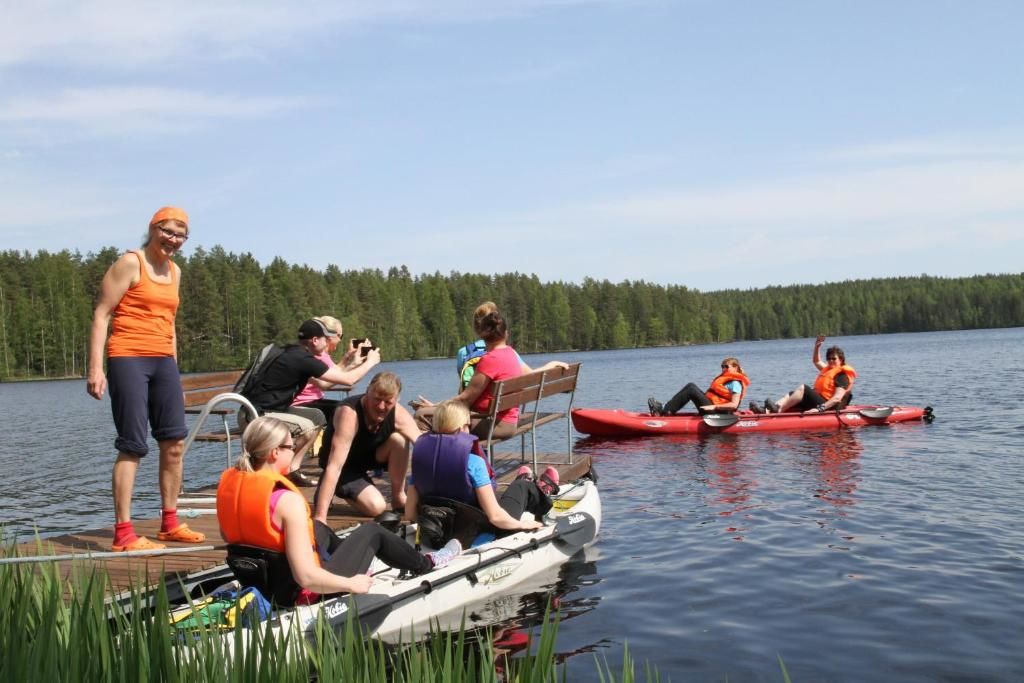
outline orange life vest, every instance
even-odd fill
[[[723,372],[713,380],[710,387],[705,393],[706,397],[717,405],[728,403],[732,401],[732,393],[726,386],[727,382],[738,381],[742,384],[742,390],[740,396],[740,403],[746,390],[749,385],[749,380],[747,376],[741,372],[730,370]]]
[[[217,516],[222,536],[227,543],[249,545],[285,553],[284,533],[274,528],[271,521],[270,500],[275,489],[284,488],[301,494],[296,486],[286,478],[278,473],[266,469],[253,472],[244,472],[235,468],[229,468],[223,472],[218,486],[216,499]],[[316,551],[312,517],[307,503],[308,530],[310,543],[316,561],[319,566],[319,555]]]
[[[851,392],[856,376],[856,371],[850,366],[846,365],[842,365],[837,367],[827,367],[822,370],[815,381],[814,389],[820,396],[826,400],[830,400],[836,391],[836,386],[835,379],[838,374],[846,374],[849,380],[849,385],[846,390]]]

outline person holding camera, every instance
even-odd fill
[[[403,510],[406,502],[405,479],[409,462],[409,445],[416,441],[421,433],[408,410],[398,404],[402,381],[392,372],[380,372],[372,378],[365,393],[348,397],[341,402],[334,414],[334,434],[329,454],[320,461],[323,472],[314,499],[314,518],[326,523],[328,510],[334,495],[345,499],[362,514],[374,517],[387,510],[385,499],[370,477],[369,470],[387,468],[392,492],[392,510]]]
[[[292,406],[293,399],[307,384],[311,378],[316,378],[327,385],[356,383],[381,361],[379,350],[370,350],[354,368],[346,369],[338,366],[330,367],[317,357],[328,349],[328,339],[339,336],[335,330],[330,329],[317,319],[310,319],[303,322],[298,331],[298,343],[286,347],[263,371],[255,387],[244,395],[262,415],[269,414],[291,425],[297,449],[288,478],[298,486],[315,486],[317,482],[300,471],[303,456],[315,439],[318,430],[327,424],[321,410],[302,405]],[[243,410],[239,415],[240,426],[244,429],[246,418]]]
[[[356,338],[352,339],[339,364],[335,364],[332,356],[337,350],[343,337],[343,327],[339,319],[324,314],[312,319],[321,323],[330,334],[326,337],[327,348],[315,357],[330,368],[339,367],[346,371],[351,371],[363,364],[370,351],[378,348],[367,338]],[[326,460],[334,433],[333,424],[333,415],[341,400],[327,398],[324,392],[336,385],[313,376],[292,402],[293,407],[313,408],[322,412],[325,420],[325,425],[321,441],[321,446],[317,456],[322,460]],[[307,479],[306,475],[297,475]]]

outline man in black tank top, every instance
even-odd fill
[[[392,490],[392,510],[404,509],[406,497],[405,486],[411,444],[419,437],[420,432],[411,414],[398,403],[402,381],[391,372],[382,372],[373,377],[365,394],[352,396],[341,402],[334,414],[334,435],[328,456],[319,463],[324,470],[314,497],[314,519],[325,522],[333,496],[344,498],[362,514],[373,517],[385,511],[387,506],[383,495],[373,482],[367,470],[387,468]]]

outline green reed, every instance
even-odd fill
[[[565,666],[555,662],[555,643],[558,627],[558,617],[546,613],[540,634],[523,655],[497,661],[488,640],[471,643],[464,633],[437,633],[423,643],[395,648],[364,637],[353,619],[338,633],[321,618],[308,638],[296,631],[274,632],[268,622],[249,629],[239,624],[229,631],[200,628],[183,633],[170,624],[167,591],[162,583],[156,590],[151,603],[141,590],[131,589],[127,607],[107,603],[109,577],[81,567],[65,581],[55,564],[0,564],[0,681],[44,680],[49,681],[166,681],[172,683],[211,681],[280,682],[388,680],[410,683],[425,681],[464,683],[483,681],[547,682],[566,679]],[[621,681],[633,680],[632,663],[626,654]],[[608,666],[598,664],[602,679],[616,680]]]

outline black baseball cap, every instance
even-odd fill
[[[298,331],[298,339],[303,340],[308,340],[317,337],[338,337],[337,333],[323,325],[320,321],[313,319],[308,319],[302,323]]]

